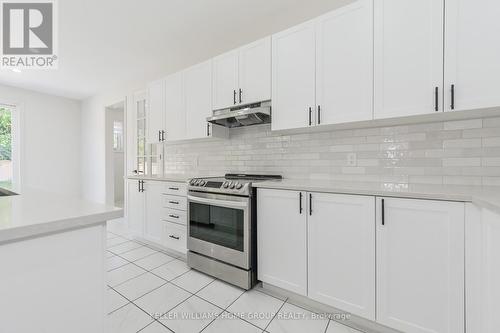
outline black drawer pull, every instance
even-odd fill
[[[180,189],[177,187],[169,187],[170,190],[174,190],[178,191]]]
[[[178,219],[180,217],[177,215],[170,214],[169,217]]]
[[[179,202],[177,201],[169,201],[169,203],[174,204],[179,204]]]
[[[181,239],[180,238],[179,236],[169,235],[170,238],[177,240]]]

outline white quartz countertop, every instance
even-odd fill
[[[105,205],[90,202],[74,197],[47,193],[39,190],[29,189],[25,189],[20,195],[10,196],[0,196],[0,243],[10,242],[29,237],[35,237],[43,235],[97,224],[123,216],[123,209]]]
[[[443,200],[450,201],[471,202],[485,208],[493,210],[500,213],[500,188],[496,187],[466,186],[444,185],[414,185],[390,183],[364,182],[350,182],[323,180],[296,180],[287,179],[280,181],[270,181],[254,183],[253,186],[258,188],[281,189],[303,191],[332,193],[362,195],[424,199]]]
[[[181,174],[167,174],[161,177],[157,176],[143,176],[139,175],[135,176],[130,176],[126,177],[129,179],[136,180],[144,180],[157,181],[178,182],[186,182],[190,179],[194,177],[193,176]]]

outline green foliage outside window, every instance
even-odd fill
[[[11,160],[12,148],[11,123],[11,114],[10,110],[6,109],[7,108],[0,107],[0,160]]]

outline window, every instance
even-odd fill
[[[116,152],[123,152],[123,123],[120,121],[114,121],[113,126],[113,151]]]
[[[146,144],[146,133],[147,127],[146,121],[147,103],[145,97],[136,100],[136,170],[135,174],[144,175],[158,175],[162,173],[160,153],[162,152],[162,147],[155,144]]]
[[[0,105],[0,187],[4,188],[13,189],[16,175],[16,158],[15,160],[16,153],[14,143],[15,135],[14,131],[16,127],[15,125],[14,106]]]

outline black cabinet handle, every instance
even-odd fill
[[[176,191],[180,189],[177,187],[169,187],[170,190],[176,190]]]
[[[145,190],[144,186],[145,182],[146,181],[142,181],[142,192],[146,191]]]
[[[175,239],[175,240],[179,240],[181,238],[179,236],[169,235],[169,237]]]
[[[179,216],[171,214],[170,213],[169,217],[178,219],[179,217]]]
[[[239,103],[242,103],[242,90],[240,87],[239,92]]]
[[[138,192],[141,192],[141,180],[139,180],[138,183]]]
[[[309,126],[313,125],[312,124],[312,109],[313,108],[309,107]]]
[[[207,123],[207,137],[210,136],[210,125],[211,124]]]
[[[169,201],[169,203],[174,204],[179,204],[179,202],[177,201]]]
[[[236,90],[233,90],[233,103],[236,104]]]
[[[383,199],[381,199],[381,211],[382,225],[385,225],[385,200]]]
[[[318,105],[318,126],[321,122],[321,107],[322,106]]]
[[[303,209],[302,204],[302,192],[299,192],[299,214],[302,214]]]
[[[161,142],[161,132],[159,129],[158,134],[158,142]]]
[[[453,110],[455,109],[455,86],[453,83],[451,86],[451,103],[450,107],[452,111]]]
[[[162,141],[165,141],[165,132],[166,131],[162,130]]]
[[[436,112],[439,111],[439,88],[437,87],[435,87],[434,95],[435,99],[435,110]]]
[[[312,215],[312,194],[309,194],[309,215]]]

